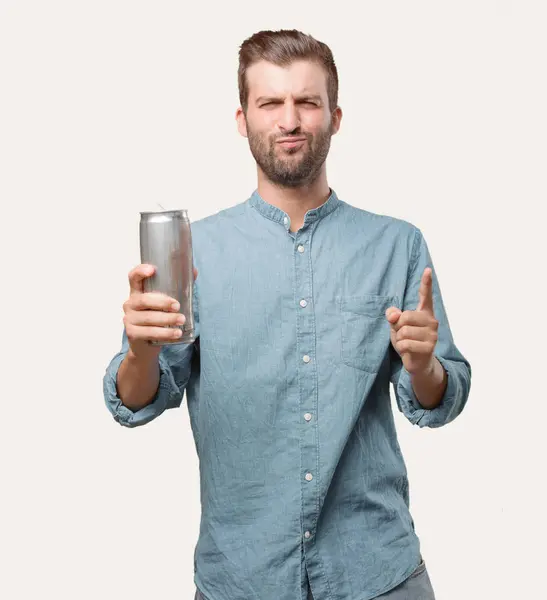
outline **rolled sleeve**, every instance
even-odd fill
[[[471,367],[466,363],[457,363],[436,355],[447,374],[447,385],[443,396],[440,402],[435,408],[427,409],[421,406],[416,396],[412,385],[410,373],[402,366],[395,389],[398,404],[401,411],[408,419],[412,423],[421,427],[428,427],[433,428],[442,426],[454,420],[462,411],[467,399],[470,382]]]
[[[135,427],[146,424],[163,413],[166,409],[180,406],[183,394],[174,380],[171,370],[165,358],[160,353],[159,357],[160,377],[158,389],[151,403],[137,411],[133,411],[124,405],[118,395],[116,381],[119,368],[128,351],[122,351],[115,356],[107,368],[103,381],[103,388],[106,405],[117,422],[121,425],[128,427]]]
[[[405,369],[397,352],[392,347],[391,377],[399,410],[407,417],[410,422],[421,427],[439,427],[453,421],[462,411],[468,399],[471,385],[471,366],[455,344],[444,305],[437,275],[425,240],[421,231],[416,228],[402,310],[416,310],[419,299],[419,289],[424,270],[428,267],[432,268],[434,314],[439,324],[435,355],[447,373],[447,385],[440,403],[430,410],[420,405],[413,388],[410,373]]]

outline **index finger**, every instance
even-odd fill
[[[154,274],[155,268],[153,265],[145,264],[141,264],[136,267],[130,271],[128,276],[129,280],[130,288],[130,294],[144,293],[144,279]]]
[[[434,310],[433,299],[433,292],[432,269],[428,266],[424,271],[421,281],[419,291],[419,302],[416,310],[421,311],[427,311],[433,314]]]

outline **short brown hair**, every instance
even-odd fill
[[[251,65],[262,60],[281,66],[287,66],[296,60],[306,59],[314,61],[325,69],[327,76],[327,91],[330,111],[334,111],[338,102],[338,75],[332,52],[328,46],[312,37],[297,30],[263,30],[254,34],[243,42],[239,51],[238,85],[240,102],[244,112],[246,112],[248,103],[248,85],[246,73]]]

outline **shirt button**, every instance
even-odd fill
[[[299,253],[303,253],[304,251],[304,247],[303,245],[299,245],[297,248],[297,249]]]
[[[309,413],[305,413],[304,417],[306,421],[310,421],[312,419],[312,415]]]
[[[304,308],[305,307],[307,306],[307,301],[305,299],[301,299],[303,300],[300,300],[300,306]]]
[[[304,355],[303,357],[303,361],[306,363],[309,363],[311,359],[308,355]]]
[[[284,217],[283,222],[285,226],[288,225],[288,217]]]
[[[307,481],[311,481],[313,479],[313,475],[311,473],[307,473],[305,476],[305,478]]]
[[[306,531],[304,534],[304,536],[307,540],[308,539],[311,537],[311,533],[310,531]]]

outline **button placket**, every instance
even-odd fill
[[[309,541],[318,518],[317,511],[318,501],[317,496],[317,463],[318,459],[316,419],[313,419],[317,392],[317,371],[314,353],[316,346],[315,320],[312,287],[312,267],[309,249],[314,227],[310,226],[296,233],[294,240],[295,288],[295,295],[297,306],[297,346],[300,364],[298,371],[300,395],[299,404],[303,414],[301,434],[301,464],[306,465],[309,470],[302,473],[302,501],[304,538]]]

